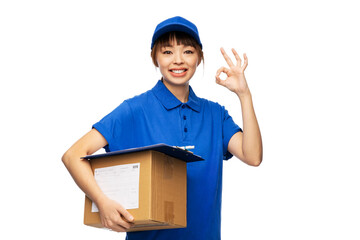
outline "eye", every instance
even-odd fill
[[[185,54],[193,54],[195,52],[191,50],[187,50],[186,49]]]
[[[163,54],[171,54],[171,51],[167,50],[163,51]]]

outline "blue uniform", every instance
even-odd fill
[[[142,239],[140,240],[153,239],[159,240],[164,239],[220,239],[222,176],[223,160],[233,157],[227,150],[230,138],[237,132],[242,130],[234,122],[224,107],[216,103],[197,97],[190,86],[189,99],[187,103],[182,103],[168,90],[162,82],[158,81],[154,88],[140,95],[124,101],[113,111],[93,126],[104,136],[108,143],[105,151],[113,151],[161,143],[176,146],[183,146],[194,145],[196,149],[190,150],[206,160],[187,164],[187,228],[153,231],[135,232],[127,233],[127,240]]]

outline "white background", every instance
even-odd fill
[[[61,155],[96,122],[125,99],[150,89],[160,77],[150,59],[150,42],[155,26],[161,21],[169,17],[180,15],[192,21],[198,26],[204,47],[205,65],[201,65],[191,83],[198,96],[211,99],[225,106],[238,124],[242,125],[239,103],[235,95],[215,83],[214,75],[217,69],[226,64],[218,50],[222,46],[229,52],[233,46],[240,53],[247,52],[249,63],[246,72],[263,138],[264,156],[262,165],[258,168],[249,167],[235,158],[224,163],[223,205],[222,212],[222,239],[360,239],[359,152],[359,87],[360,42],[359,29],[360,15],[355,0],[329,1],[310,0],[292,1],[287,0],[211,1],[80,1],[76,0],[48,1],[8,1],[0,2],[0,37],[1,171],[0,175],[1,239],[45,238],[58,239],[123,239],[125,235],[88,227],[82,225],[84,197],[61,162]]]

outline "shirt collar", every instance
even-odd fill
[[[166,109],[169,110],[173,109],[182,105],[183,103],[174,96],[166,87],[160,79],[152,90],[155,95]],[[191,87],[190,85],[189,87],[189,98],[188,102],[183,104],[189,106],[193,111],[200,112],[200,99],[196,96]]]

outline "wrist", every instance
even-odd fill
[[[108,200],[108,197],[104,194],[101,192],[101,193],[97,195],[97,196],[93,198],[93,202],[98,206],[102,205],[104,202]]]
[[[245,90],[247,91],[235,92],[236,94],[240,100],[241,101],[246,99],[250,99],[252,98],[251,93],[249,89]]]

